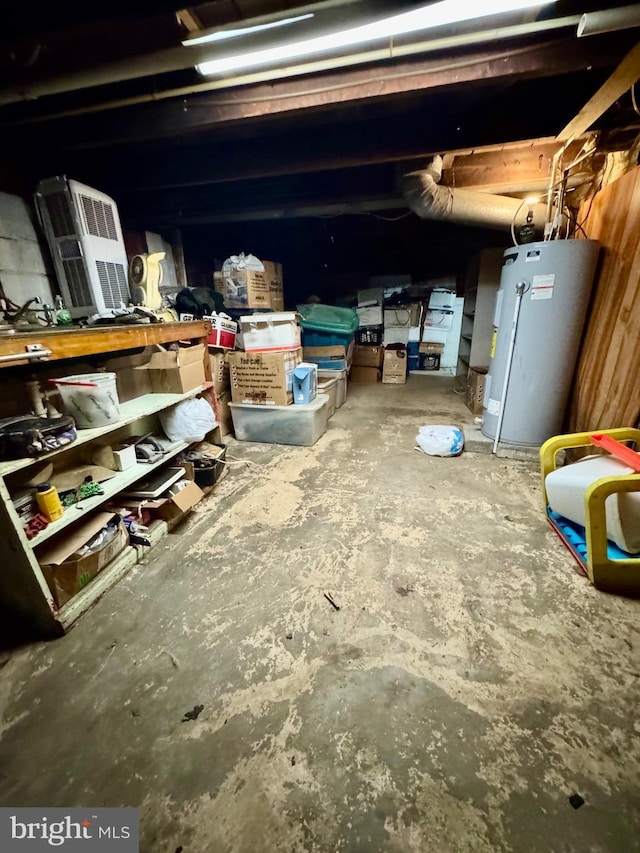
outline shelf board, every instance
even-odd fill
[[[471,335],[463,334],[460,336],[466,341],[470,342],[472,341],[472,337]]]
[[[460,362],[461,361],[467,365],[471,364],[470,363],[468,359],[463,356],[459,355],[458,357]]]
[[[138,463],[124,471],[116,472],[115,476],[101,484],[105,494],[85,499],[65,509],[61,518],[51,523],[29,542],[31,549],[35,548],[70,525],[74,524],[89,513],[98,509],[101,505],[117,495],[129,486],[145,477],[154,470],[166,464],[170,459],[189,446],[188,442],[177,442],[172,445],[170,450],[154,463]]]
[[[46,454],[13,460],[0,463],[0,477],[4,477],[13,472],[51,459],[64,452],[89,442],[94,441],[125,426],[143,417],[153,414],[198,394],[211,387],[212,383],[208,382],[182,394],[148,394],[119,404],[121,419],[116,423],[92,429],[79,429],[77,439],[72,443]]]
[[[476,312],[475,311],[471,311],[463,312],[463,316],[465,317],[472,318],[474,317]]]

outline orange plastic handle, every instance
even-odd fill
[[[608,435],[596,434],[591,434],[590,439],[593,444],[604,449],[637,472],[640,473],[640,454],[632,450],[624,444]]]

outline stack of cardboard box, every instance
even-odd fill
[[[428,306],[424,317],[421,341],[419,349],[421,370],[439,370],[441,357],[453,322],[455,299],[455,292],[441,289],[433,289],[430,294]]]
[[[383,343],[383,314],[384,292],[383,288],[371,288],[357,292],[359,327],[356,333],[356,344],[379,345]]]
[[[383,346],[365,345],[355,345],[353,353],[353,363],[350,376],[352,382],[357,383],[376,383],[381,381],[381,369],[383,360],[384,350]]]
[[[234,435],[232,419],[229,404],[231,400],[229,374],[228,351],[213,347],[209,347],[209,354],[211,366],[216,417],[220,427],[222,441]]]
[[[295,313],[262,313],[240,317],[240,323],[245,351],[230,352],[228,356],[232,403],[270,406],[285,406],[293,403],[293,372],[302,361],[302,349],[300,343],[300,331]]]

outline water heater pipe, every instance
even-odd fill
[[[506,367],[501,396],[500,408],[493,447],[491,453],[496,454],[499,442],[506,405],[506,398],[512,365],[517,328],[522,299],[527,286],[526,282],[522,281],[516,285],[516,299],[512,323]]]

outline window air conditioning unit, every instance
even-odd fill
[[[116,204],[109,196],[64,176],[43,179],[38,185],[35,197],[36,208],[50,248],[62,295],[66,306],[75,318],[84,317],[126,305],[130,302],[127,257]]]

